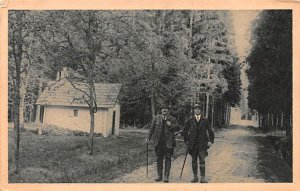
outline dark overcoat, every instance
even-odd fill
[[[176,119],[170,115],[167,115],[167,117],[166,121],[169,121],[171,124],[169,127],[166,123],[165,130],[165,135],[166,147],[169,148],[174,148],[176,145],[174,132],[180,130],[180,128]],[[153,141],[154,148],[155,147],[156,147],[159,141],[160,136],[161,136],[163,121],[163,117],[162,115],[158,115],[154,117],[151,123],[148,139]]]
[[[209,124],[209,121],[201,115],[200,124],[199,129],[197,130],[197,122],[195,116],[190,117],[185,123],[182,133],[182,135],[184,138],[185,143],[189,144],[188,145],[189,150],[193,149],[195,144],[198,143],[201,148],[207,149],[208,147],[208,141],[209,141],[213,143],[214,141],[214,133]],[[197,136],[197,132],[198,130],[199,132],[199,140],[196,140]]]

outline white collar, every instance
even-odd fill
[[[197,115],[195,113],[195,117],[198,121],[198,119],[200,120],[201,118],[201,114]],[[198,118],[198,117],[199,117],[199,118]]]

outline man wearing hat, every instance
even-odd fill
[[[195,104],[193,107],[194,115],[187,120],[183,129],[182,135],[184,136],[184,140],[187,145],[188,145],[189,153],[192,157],[192,168],[194,176],[194,178],[190,181],[193,183],[198,182],[198,176],[197,172],[198,168],[198,157],[199,159],[200,173],[201,177],[200,182],[203,183],[207,183],[207,180],[205,178],[205,158],[206,158],[208,154],[207,149],[208,149],[210,144],[215,142],[214,141],[214,133],[209,124],[209,121],[205,118],[204,117],[201,111],[201,108],[199,104]]]
[[[180,130],[180,128],[177,122],[176,118],[172,117],[169,113],[169,108],[166,104],[161,107],[161,114],[158,115],[153,118],[150,128],[148,138],[146,141],[147,142],[153,141],[153,146],[155,147],[155,151],[157,158],[157,169],[158,177],[154,180],[157,181],[162,181],[163,177],[163,161],[165,161],[164,180],[164,182],[169,182],[169,177],[171,165],[171,156],[173,155],[174,149],[176,145],[174,132]]]

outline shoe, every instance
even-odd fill
[[[163,175],[163,161],[162,160],[158,160],[157,163],[157,175],[158,177],[154,180],[157,182],[158,182],[162,181],[163,177],[162,179]]]
[[[169,182],[169,177],[167,176],[164,177],[164,182],[167,183]]]
[[[202,177],[201,175],[200,183],[208,183],[208,182],[203,175]]]
[[[195,183],[198,182],[198,178],[199,177],[195,176],[194,177],[191,181],[191,183]]]
[[[165,160],[165,169],[164,178],[164,182],[167,183],[169,182],[169,177],[171,165],[171,158],[169,158]]]

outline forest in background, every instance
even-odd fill
[[[221,125],[227,123],[229,119],[229,107],[238,105],[240,97],[240,72],[235,47],[229,11],[188,11],[158,10],[156,11],[9,11],[9,98],[10,114],[20,112],[20,126],[26,121],[33,121],[35,117],[34,106],[37,98],[50,80],[55,80],[57,73],[64,67],[71,68],[80,75],[68,80],[75,82],[79,81],[87,83],[90,88],[88,100],[91,109],[95,108],[93,90],[93,83],[109,82],[122,84],[120,97],[122,126],[133,126],[142,127],[150,121],[153,115],[157,114],[162,103],[166,103],[171,107],[172,113],[182,124],[189,115],[192,103],[198,103],[202,105],[206,116],[216,125]],[[18,105],[16,95],[20,101]],[[13,109],[14,104],[17,108]]]

